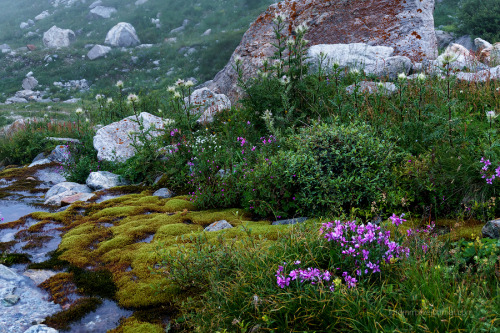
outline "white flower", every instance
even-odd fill
[[[123,88],[124,84],[123,81],[119,80],[116,84],[116,87],[121,88],[119,89]]]
[[[290,78],[285,75],[280,79],[280,83],[284,85],[286,85],[290,83]]]
[[[285,21],[286,20],[286,16],[282,13],[276,13],[275,16],[274,20],[272,20],[276,23],[280,23]]]
[[[48,114],[44,114],[44,118],[48,118],[50,116]]]
[[[194,85],[193,81],[189,80],[186,82],[185,81],[185,86],[188,88],[194,86]]]
[[[360,74],[360,73],[359,69],[355,68],[353,69],[351,69],[350,72],[351,74],[356,75]]]
[[[89,123],[90,122],[89,118],[85,118],[85,122]]]
[[[165,127],[167,127],[175,124],[175,120],[171,119],[164,119],[163,122]]]
[[[184,86],[185,82],[183,79],[179,79],[176,81],[176,85],[179,86]]]
[[[114,101],[113,100],[112,98],[108,98],[107,101],[108,104],[110,104]]]
[[[490,122],[494,120],[498,115],[494,110],[490,110],[492,111],[486,111],[486,115],[489,122],[490,120]]]
[[[236,55],[234,58],[235,63],[238,65],[239,65],[241,64],[243,60],[240,56]]]
[[[97,94],[95,97],[96,100],[98,101],[102,99],[104,99],[105,96],[100,94]]]
[[[173,97],[177,99],[177,98],[181,98],[181,94],[180,93],[176,91],[177,92],[175,92]]]
[[[398,80],[402,80],[400,81],[406,80],[407,77],[405,73],[400,73],[398,76]]]
[[[169,86],[167,89],[168,92],[173,93],[176,91],[176,87],[174,86]]]
[[[423,73],[421,73],[417,75],[417,79],[421,82],[425,81],[426,79],[426,75]]]
[[[290,37],[286,42],[287,46],[291,47],[291,46],[295,45],[295,41],[293,37]]]
[[[277,68],[281,68],[283,64],[283,61],[280,59],[276,59],[273,61],[273,65]]]
[[[496,90],[498,92],[500,92],[500,87],[497,87]]]
[[[135,103],[139,101],[139,99],[137,95],[133,94],[129,94],[127,98],[128,102],[131,103]]]
[[[75,111],[76,114],[79,115],[83,113],[83,109],[81,108],[77,108]]]
[[[163,110],[162,109],[158,109],[158,113],[161,114],[163,113]]]
[[[305,22],[304,22],[301,24],[295,29],[297,34],[302,34],[306,32],[309,28]]]

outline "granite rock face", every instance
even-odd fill
[[[320,44],[340,44],[363,43],[371,45],[386,46],[394,48],[394,55],[406,56],[413,61],[420,61],[424,59],[436,59],[438,51],[433,16],[434,0],[387,0],[341,1],[305,0],[301,1],[285,0],[272,5],[256,19],[244,35],[239,45],[234,52],[229,62],[223,70],[219,72],[208,86],[211,91],[227,95],[233,104],[243,95],[237,84],[238,76],[235,69],[235,62],[238,57],[242,59],[241,68],[244,80],[254,77],[265,60],[273,55],[276,48],[272,45],[275,41],[273,30],[274,25],[273,20],[277,14],[285,14],[285,28],[291,34],[299,24],[306,23],[309,29],[305,36],[309,47]]]

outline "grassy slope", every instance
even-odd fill
[[[28,71],[33,71],[43,88],[52,87],[52,97],[58,92],[51,86],[54,81],[78,79],[86,79],[92,82],[97,90],[102,90],[120,79],[126,81],[129,87],[149,89],[163,87],[179,77],[194,77],[201,82],[209,79],[223,67],[249,25],[273,0],[220,0],[216,1],[198,0],[150,0],[144,5],[136,7],[133,0],[105,0],[104,5],[116,7],[118,11],[111,19],[91,20],[87,19],[89,0],[84,4],[78,3],[70,8],[61,7],[53,8],[48,0],[33,2],[29,0],[8,1],[0,0],[2,8],[0,15],[0,44],[7,43],[14,49],[30,44],[37,46],[37,50],[26,54],[19,52],[17,57],[13,58],[0,54],[0,102],[21,88],[21,81]],[[117,23],[122,21],[131,23],[136,29],[142,43],[156,45],[150,49],[132,50],[126,52],[116,49],[105,59],[90,61],[84,58],[88,50],[83,47],[87,44],[103,44],[107,31]],[[61,28],[71,29],[77,33],[77,39],[71,48],[60,50],[43,50],[42,34],[55,24]],[[52,15],[46,19],[36,22],[34,27],[22,30],[19,27],[20,23],[36,16],[44,10],[48,10]],[[168,33],[173,29],[180,26],[185,18],[190,22],[183,33],[175,35]],[[198,51],[188,58],[178,51],[184,47],[194,47]],[[156,18],[158,14],[162,23],[161,29],[157,29],[151,22],[151,18]],[[59,59],[48,64],[43,60],[45,56],[57,54]],[[177,37],[177,43],[173,44],[164,43],[164,38]],[[201,35],[206,29],[212,29],[212,35],[203,37]],[[29,31],[37,32],[38,36],[25,37]],[[169,78],[165,75],[172,67],[175,71]],[[131,59],[131,55],[139,58],[135,65]],[[156,60],[160,60],[159,68],[152,63]]]

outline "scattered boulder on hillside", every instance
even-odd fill
[[[44,33],[43,38],[43,42],[46,47],[53,48],[61,48],[70,46],[71,42],[73,42],[76,38],[75,34],[72,30],[68,29],[61,29],[54,25],[48,31]]]
[[[111,51],[111,47],[99,45],[95,45],[87,54],[87,57],[91,60],[95,60],[95,59],[103,57]]]
[[[129,47],[139,45],[140,41],[136,33],[135,29],[130,23],[121,22],[116,25],[108,32],[105,40],[105,44],[106,44],[118,47]]]
[[[380,46],[372,46],[362,43],[354,43],[350,44],[320,44],[310,47],[307,54],[311,67],[311,71],[317,71],[319,66],[320,60],[322,60],[323,71],[331,69],[334,63],[338,64],[341,68],[357,69],[362,70],[367,74],[371,74],[382,77],[388,77],[391,79],[396,79],[397,75],[403,72],[407,75],[412,67],[412,63],[410,59],[403,56],[393,56],[394,50],[392,47]]]
[[[116,8],[111,7],[97,6],[92,9],[91,9],[89,13],[89,17],[95,19],[103,18],[106,19],[110,18],[113,14],[117,12]]]
[[[463,46],[466,49],[470,51],[476,51],[476,49],[477,49],[471,36],[467,35],[465,35],[460,37],[459,37],[452,41],[452,43],[458,44]]]
[[[102,0],[98,0],[94,2],[90,5],[89,4],[89,9],[93,9],[98,6],[101,6],[103,4]]]
[[[28,77],[27,77],[23,80],[22,85],[23,90],[32,90],[37,87],[38,83],[38,82],[35,77],[30,76]]]
[[[135,149],[132,145],[133,141],[131,136],[136,137],[139,145],[141,141],[140,127],[135,116],[130,116],[120,121],[110,124],[99,129],[93,139],[94,148],[98,151],[98,158],[102,160],[123,162],[135,155]],[[142,112],[139,116],[139,120],[143,124],[145,132],[152,128],[147,134],[147,139],[149,140],[162,134],[164,128],[163,119],[145,112]]]
[[[207,88],[202,88],[194,91],[190,96],[184,99],[185,105],[192,107],[190,113],[201,115],[197,122],[203,123],[212,122],[214,114],[226,109],[231,109],[231,103],[228,97],[222,94],[217,94]]]
[[[50,14],[46,9],[45,11],[34,17],[35,21],[39,21],[44,19],[50,16]]]
[[[42,92],[38,91],[26,90],[21,90],[17,92],[16,93],[14,97],[7,98],[5,102],[5,104],[23,103],[34,102],[39,102],[44,101],[42,97]]]
[[[254,77],[264,61],[274,55],[276,48],[272,45],[276,43],[273,31],[274,25],[273,20],[277,14],[283,14],[285,18],[285,25],[289,30],[293,30],[301,24],[307,24],[309,29],[305,36],[309,47],[320,44],[335,44],[366,43],[372,45],[394,47],[394,55],[401,55],[409,58],[413,61],[420,61],[425,58],[435,59],[438,53],[433,16],[434,0],[410,1],[390,0],[368,1],[341,1],[305,0],[300,2],[294,1],[284,1],[273,4],[253,23],[245,34],[225,68],[216,75],[213,82],[207,87],[213,91],[227,95],[233,103],[241,97],[242,93],[237,87],[238,75],[235,70],[235,61],[238,57],[242,59],[241,68],[244,80]]]
[[[213,29],[208,29],[200,36],[209,36],[211,34],[212,30]]]
[[[86,91],[90,89],[90,84],[86,79],[82,79],[80,80],[72,80],[65,82],[60,82],[58,81],[53,83],[54,86],[62,88],[68,90],[77,90],[82,92]]]
[[[458,72],[456,75],[457,79],[462,81],[475,82],[484,82],[492,80],[500,80],[500,66],[496,67],[478,71],[476,72]]]
[[[11,52],[11,47],[9,45],[5,44],[1,44],[0,47],[0,52],[3,53],[7,53]]]
[[[80,0],[51,0],[51,5],[52,3],[53,7],[64,6],[68,8],[72,6]]]
[[[107,189],[118,186],[127,185],[128,183],[120,176],[107,171],[99,171],[97,172],[91,172],[88,177],[86,181],[87,186],[94,190],[98,190]]]
[[[136,6],[139,6],[144,4],[149,0],[137,0],[135,3]]]
[[[189,20],[187,19],[185,19],[180,27],[176,28],[171,30],[170,33],[173,34],[179,33],[185,30],[185,27],[189,24]]]
[[[462,45],[453,43],[446,48],[445,52],[440,55],[437,59],[432,62],[434,68],[431,68],[431,71],[436,72],[440,70],[434,67],[443,67],[446,65],[450,68],[456,70],[461,70],[467,68],[474,70],[481,70],[486,68],[473,56],[469,50]]]

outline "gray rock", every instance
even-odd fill
[[[44,33],[43,38],[43,42],[46,47],[53,48],[58,48],[69,47],[72,42],[76,40],[75,34],[72,30],[68,29],[61,29],[54,25],[48,31]]]
[[[291,225],[305,222],[308,218],[306,217],[301,217],[297,218],[283,220],[279,220],[272,222],[272,225]]]
[[[374,73],[378,76],[387,77],[391,80],[395,80],[401,72],[405,74],[405,76],[409,74],[413,67],[412,61],[408,57],[402,56],[392,56],[394,57],[389,57],[385,59],[385,65],[383,68],[381,73]]]
[[[33,77],[31,76],[26,78],[25,78],[22,83],[22,88],[25,90],[33,90],[38,85],[38,81]]]
[[[105,171],[99,171],[97,172],[91,172],[86,181],[87,186],[94,190],[99,190],[106,189],[118,186],[126,185],[129,183],[123,180],[121,176]]]
[[[202,35],[203,36],[209,36],[211,34],[212,30],[211,29],[207,29]]]
[[[370,94],[375,94],[379,93],[388,96],[394,94],[398,89],[394,83],[388,82],[379,82],[379,83],[368,81],[362,81],[358,83],[359,88],[358,89],[358,93],[361,94],[367,93]],[[346,87],[346,92],[350,94],[354,93],[356,87],[354,84]]]
[[[481,70],[477,72],[473,73],[465,72],[460,72],[455,75],[458,80],[472,82],[486,82],[492,80],[500,80],[500,66],[496,66],[498,67],[491,68],[487,70]]]
[[[66,145],[58,145],[53,150],[48,157],[48,159],[54,162],[63,163],[69,160],[70,158],[70,154],[71,154],[68,146]]]
[[[140,41],[136,33],[135,28],[129,23],[121,22],[116,25],[108,32],[105,40],[105,44],[120,47],[129,47],[139,45]]]
[[[191,108],[190,112],[194,114],[201,115],[197,122],[203,123],[212,122],[214,114],[227,109],[231,109],[231,103],[228,97],[222,94],[217,94],[207,88],[202,88],[194,91],[189,98],[187,96],[184,100],[186,106]]]
[[[111,7],[97,6],[91,9],[89,14],[91,18],[102,18],[106,19],[110,18],[113,14],[117,12],[116,8]]]
[[[47,199],[45,200],[44,205],[53,206],[61,206],[62,202],[62,201],[64,198],[72,196],[78,194],[78,192],[69,190],[65,191],[56,195],[50,196],[51,197],[46,196]]]
[[[28,103],[28,101],[26,99],[17,97],[11,97],[7,99],[6,98],[5,104],[9,104],[22,103]]]
[[[90,5],[89,4],[89,9],[92,9],[98,6],[101,6],[103,4],[102,0],[98,0],[94,2]]]
[[[66,179],[60,172],[60,168],[58,167],[48,167],[50,168],[42,169],[37,171],[34,176],[41,181],[47,185],[51,185],[52,186],[66,181]]]
[[[474,43],[478,50],[484,50],[482,49],[492,48],[493,46],[492,44],[480,38],[476,38],[474,41]]]
[[[80,140],[73,138],[68,138],[50,137],[46,137],[47,140],[58,142],[66,143],[70,142],[72,143],[79,144],[81,143]]]
[[[222,221],[218,221],[211,224],[204,229],[205,232],[209,232],[218,231],[225,229],[233,228],[234,227],[225,220],[220,220]]]
[[[471,36],[470,35],[466,35],[459,37],[452,42],[463,46],[468,50],[476,51],[477,47],[475,45]]]
[[[161,188],[153,193],[153,196],[157,196],[161,198],[170,198],[175,195],[174,194],[173,192],[166,188]]]
[[[135,148],[132,146],[133,142],[132,137],[136,137],[138,141],[137,143],[141,145],[140,127],[135,116],[131,116],[122,120],[103,127],[99,129],[94,137],[93,142],[94,147],[98,152],[98,158],[102,160],[123,162],[135,155]],[[164,127],[162,118],[157,117],[143,111],[139,116],[139,121],[143,124],[145,132],[151,129],[146,136],[146,139],[150,140],[155,137],[162,135]]]
[[[49,279],[51,277],[57,274],[57,272],[49,270],[28,269],[22,274],[30,279],[36,284],[34,285],[38,285]]]
[[[31,327],[23,333],[58,333],[59,331],[43,324],[39,324]]]
[[[12,294],[5,296],[2,301],[3,305],[7,307],[16,305],[20,300],[20,297],[16,295]]]
[[[435,30],[436,37],[438,45],[438,47],[442,49],[443,48],[447,47],[451,42],[452,41],[454,36],[451,33],[440,30]]]
[[[111,51],[111,47],[99,45],[95,45],[87,54],[87,56],[90,60],[94,60],[98,58],[103,57]]]
[[[79,98],[73,98],[66,100],[61,103],[71,104],[75,104],[81,101],[81,99]]]
[[[20,24],[20,28],[22,29],[26,29],[29,28],[29,24],[27,22],[23,22]]]
[[[46,10],[44,11],[35,17],[35,21],[43,20],[44,19],[50,16],[50,13]]]
[[[5,44],[1,44],[0,47],[0,52],[3,53],[7,53],[11,52],[11,47],[9,45]]]
[[[492,220],[487,222],[483,227],[482,229],[482,233],[483,237],[485,237],[495,239],[500,239],[500,219],[495,219],[497,220]]]
[[[35,160],[27,167],[32,167],[36,166],[41,165],[52,163],[52,161],[51,160],[47,158],[42,158],[44,159],[36,160],[35,162]]]
[[[84,185],[72,182],[62,182],[50,188],[45,195],[46,198],[50,198],[50,197],[58,195],[68,191],[72,191],[76,193],[92,193],[92,190],[86,185]]]
[[[135,3],[136,6],[139,6],[144,4],[149,0],[137,0]]]

